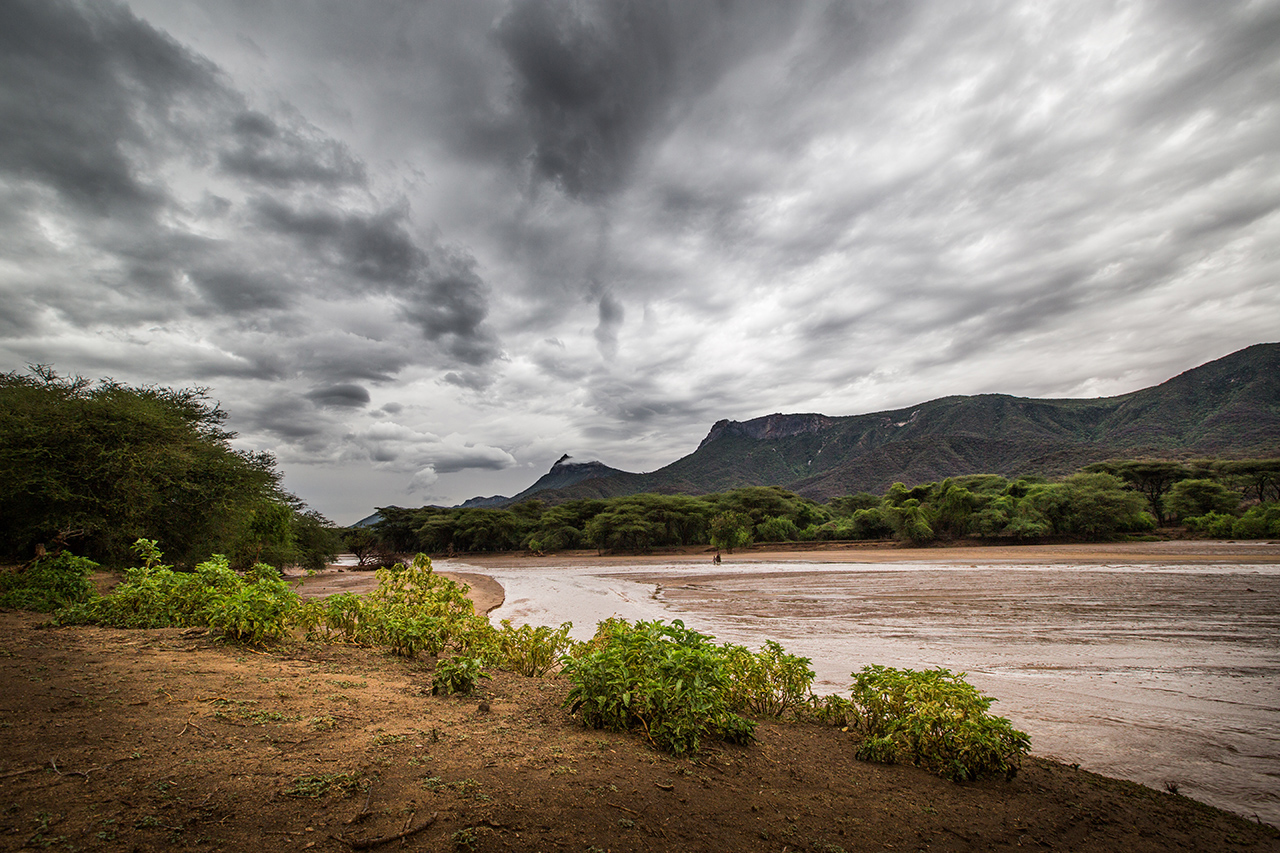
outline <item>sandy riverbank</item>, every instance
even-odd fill
[[[1280,541],[1170,540],[1147,542],[991,546],[973,545],[915,548],[879,543],[811,543],[789,546],[767,545],[722,554],[723,563],[780,562],[839,563],[875,563],[920,562],[957,565],[1029,563],[1086,565],[1248,563],[1280,564]],[[705,546],[691,546],[645,554],[602,554],[586,550],[539,555],[528,552],[478,553],[457,556],[454,560],[482,570],[528,567],[634,565],[698,565],[710,562],[715,552]],[[377,588],[375,572],[332,564],[320,573],[287,576],[303,598],[319,598],[346,592],[361,594]],[[487,614],[504,604],[505,592],[501,584],[483,573],[449,570],[439,574],[466,585],[477,613]]]
[[[886,544],[830,543],[784,546],[768,545],[739,550],[731,554],[722,552],[723,562],[776,562],[851,563],[918,562],[964,565],[979,563],[1078,564],[1086,565],[1167,563],[1171,564],[1246,563],[1280,564],[1280,541],[1168,540],[1145,542],[986,546],[978,545],[912,548]],[[460,555],[456,561],[482,568],[514,568],[530,566],[589,565],[700,564],[710,562],[715,552],[702,545],[638,555],[600,555],[593,551],[574,551],[539,556],[526,552]]]
[[[324,570],[311,575],[285,575],[286,579],[295,585],[295,589],[303,599],[322,598],[341,593],[366,594],[377,587],[376,572],[331,565]],[[501,585],[486,575],[466,572],[440,571],[438,575],[469,586],[467,596],[472,602],[478,614],[487,614],[504,603],[504,591]]]

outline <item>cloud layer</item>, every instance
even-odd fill
[[[382,502],[456,502],[478,493],[518,492],[566,451],[634,470],[650,470],[692,450],[713,421],[785,411],[864,412],[956,392],[1083,396],[1127,392],[1252,343],[1274,339],[1280,324],[1280,148],[1280,3],[998,3],[977,9],[936,0],[790,3],[532,0],[357,6],[332,0],[274,0],[253,4],[12,0],[0,10],[0,368],[42,363],[89,376],[212,387],[248,446],[276,451],[286,472],[306,469],[307,500],[342,522],[366,514],[343,483],[361,469],[402,484]]]

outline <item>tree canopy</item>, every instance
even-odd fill
[[[330,524],[282,489],[272,455],[238,450],[230,446],[235,434],[225,428],[226,413],[200,388],[132,387],[109,379],[98,382],[58,375],[52,368],[38,366],[25,373],[11,372],[0,375],[0,547],[12,556],[30,555],[36,546],[65,547],[101,562],[117,564],[127,560],[129,545],[139,538],[155,539],[175,561],[192,565],[215,551],[248,561],[268,556],[280,562],[315,562],[299,548],[331,552],[337,540]]]

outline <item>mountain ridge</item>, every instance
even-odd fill
[[[779,486],[819,501],[864,490],[880,494],[898,480],[912,485],[965,474],[991,473],[1009,477],[1031,474],[1065,475],[1091,463],[1124,456],[1168,458],[1223,457],[1245,458],[1280,455],[1280,343],[1256,344],[1179,374],[1158,385],[1114,397],[1084,398],[1028,398],[1002,394],[952,395],[893,410],[845,416],[776,413],[742,421],[718,420],[692,453],[645,475],[621,471],[596,462],[601,471],[577,471],[575,477],[555,476],[556,466],[528,489],[498,505],[505,506],[534,496],[550,504],[580,498],[607,498],[643,492],[701,494],[746,486]]]

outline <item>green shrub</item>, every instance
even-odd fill
[[[523,625],[517,628],[512,626],[510,620],[502,620],[502,627],[492,639],[494,662],[500,668],[530,677],[539,677],[551,672],[575,643],[568,635],[573,623],[566,622],[554,629],[548,626],[537,626]]]
[[[1030,737],[1012,727],[1008,720],[986,713],[994,700],[981,694],[959,675],[942,668],[922,671],[870,666],[853,675],[852,697],[856,727],[865,738],[858,752],[858,758],[884,763],[910,763],[954,781],[976,779],[991,773],[1015,773],[1021,757],[1029,751]]]
[[[93,599],[97,594],[89,578],[98,565],[90,560],[63,551],[55,555],[45,555],[24,569],[0,574],[0,607],[47,612]]]
[[[680,755],[698,752],[703,737],[716,737],[740,744],[752,740],[755,724],[732,713],[729,695],[729,679],[723,652],[711,643],[711,638],[686,628],[678,619],[667,625],[661,621],[629,623],[611,619],[600,626],[585,655],[565,660],[564,671],[573,685],[564,703],[589,727],[618,731],[640,728],[655,747]]]
[[[201,614],[203,622],[226,638],[239,642],[256,643],[281,640],[287,632],[290,612],[298,603],[298,595],[269,567],[259,563],[253,569],[248,580],[211,597]]]
[[[1230,537],[1240,539],[1255,539],[1280,537],[1280,503],[1264,503],[1250,508],[1241,518],[1235,520],[1232,526]]]
[[[809,667],[810,659],[788,654],[777,641],[768,641],[759,653],[753,654],[745,646],[725,644],[722,649],[729,679],[729,704],[736,710],[776,717],[805,703],[815,674]]]
[[[153,540],[137,540],[132,550],[144,561],[142,566],[126,569],[124,581],[106,596],[92,598],[67,606],[54,615],[60,624],[97,624],[117,628],[210,627],[232,641],[256,643],[283,638],[292,623],[293,610],[298,607],[298,597],[271,567],[259,564],[244,578],[232,571],[225,556],[215,555],[188,574],[159,563],[162,557]]]
[[[484,671],[478,658],[467,655],[460,655],[438,661],[432,683],[432,694],[437,695],[461,694],[468,695],[473,692],[479,679],[489,677]]]
[[[1183,522],[1186,527],[1196,533],[1211,538],[1221,539],[1232,538],[1234,526],[1238,520],[1236,516],[1214,512],[1210,512],[1205,515],[1185,518]]]

